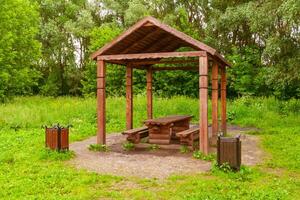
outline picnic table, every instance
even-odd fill
[[[148,142],[154,144],[170,144],[171,140],[174,139],[178,139],[178,136],[176,136],[176,133],[189,129],[190,120],[192,119],[192,115],[171,115],[173,116],[169,116],[153,119],[149,119],[144,121],[144,124],[148,127],[149,131],[149,138]]]

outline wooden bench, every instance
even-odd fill
[[[122,132],[123,135],[127,135],[127,141],[129,141],[135,143],[139,143],[141,139],[148,136],[149,134],[149,132],[148,127],[147,127],[143,126],[145,127],[136,128],[128,130]]]
[[[199,139],[199,127],[193,127],[191,128],[190,128],[186,130],[179,132],[176,133],[176,136],[180,138],[180,144],[191,146],[193,146],[194,141]]]

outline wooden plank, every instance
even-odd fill
[[[170,135],[168,134],[149,134],[149,138],[152,139],[165,139],[170,140]]]
[[[178,38],[184,41],[189,44],[193,45],[194,47],[202,49],[208,52],[213,55],[216,53],[216,50],[209,46],[199,41],[198,41],[191,37],[167,25],[162,23],[156,19],[152,17],[149,17],[149,20],[155,25],[161,28],[171,34],[177,38]]]
[[[137,46],[144,40],[146,40],[150,39],[157,34],[161,32],[161,29],[157,29],[149,33],[145,36],[143,37],[139,40],[135,42],[128,47],[124,50],[120,53],[122,54],[125,54],[129,52]]]
[[[191,128],[186,130],[176,133],[176,136],[181,137],[179,136],[184,137],[185,137],[195,132],[199,133],[197,132],[199,132],[199,128],[197,127],[193,127]]]
[[[147,119],[152,119],[153,117],[153,101],[152,84],[152,69],[150,66],[147,70],[146,78],[147,82]]]
[[[134,59],[150,59],[163,58],[182,57],[199,57],[206,56],[206,52],[204,51],[190,51],[188,52],[171,52],[153,53],[148,53],[130,54],[124,54],[110,55],[106,55],[98,56],[97,59],[100,60],[106,60],[104,61],[111,60],[124,60],[129,59],[127,60]]]
[[[63,149],[69,149],[69,129],[67,128],[62,128],[61,131],[61,144],[60,148]]]
[[[221,128],[222,132],[226,135],[227,131],[226,118],[226,86],[227,82],[226,77],[226,70],[225,66],[222,66],[221,69]]]
[[[160,49],[163,46],[167,46],[171,41],[175,39],[173,36],[171,36],[164,32],[161,32],[163,33],[159,35],[159,37],[148,46],[142,49],[141,48],[141,52],[162,52],[161,50],[157,50],[159,46]],[[158,44],[160,45],[157,45]]]
[[[171,135],[171,124],[167,124],[169,125],[154,126],[150,126],[149,129],[149,133],[150,135],[154,134],[167,135]]]
[[[195,59],[189,59],[187,60],[153,60],[139,61],[131,62],[131,65],[134,66],[147,65],[152,64],[156,64],[160,63],[165,64],[174,64],[191,63],[198,63],[198,58],[197,60]]]
[[[166,44],[163,44],[159,41],[156,46],[156,47],[151,50],[151,51],[148,48],[146,52],[148,53],[148,52],[152,53],[151,52],[174,52],[179,48],[182,46],[184,46],[184,44],[183,44],[179,41],[173,38],[174,37],[168,37],[171,38]],[[174,42],[175,41],[177,42]]]
[[[199,147],[200,151],[204,153],[206,156],[208,153],[208,88],[208,57],[199,57],[199,104],[200,102],[199,109],[199,123],[200,127],[199,138]]]
[[[169,116],[153,119],[146,120],[144,121],[145,125],[149,126],[150,125],[165,125],[181,121],[184,121],[192,118],[192,116],[190,115],[173,115]]]
[[[126,134],[124,132],[121,134],[127,135],[127,141],[129,141],[135,143],[139,143],[141,139],[142,138],[146,137],[150,134],[149,133],[148,129],[144,130],[139,131]]]
[[[105,82],[105,75],[106,71],[105,62],[102,60],[98,60],[97,63],[97,124],[98,128],[97,133],[97,144],[105,144],[106,142],[106,111],[105,109],[106,105]]]
[[[218,64],[215,62],[214,61],[212,68],[212,132],[211,145],[216,145],[217,143],[218,125]]]
[[[184,60],[162,60],[158,58],[159,59],[151,60],[153,59],[149,60],[110,60],[106,62],[109,63],[121,65],[125,65],[129,64],[134,67],[132,68],[143,69],[147,69],[147,67],[140,65],[144,65],[163,64],[172,64],[191,63],[197,63],[199,62],[197,58],[197,60],[192,59]],[[208,55],[210,61],[217,62],[219,66],[221,66],[220,62],[210,55]],[[159,67],[157,66],[152,66],[155,67]],[[198,68],[197,69],[198,71]]]
[[[198,71],[199,69],[199,67],[193,66],[184,66],[170,67],[166,66],[168,67],[155,67],[151,68],[154,70],[152,71],[157,71],[170,70],[168,71],[175,70],[185,70],[194,71]]]
[[[173,133],[177,133],[188,129],[190,128],[187,126],[177,127],[179,126],[174,126],[173,128],[172,126],[173,132]]]
[[[133,99],[132,84],[132,80],[133,70],[131,66],[127,66],[126,69],[126,129],[128,130],[133,128]]]
[[[143,131],[148,130],[148,127],[144,126],[142,127],[136,128],[128,130],[122,132],[122,134],[133,134],[134,133]]]
[[[170,139],[164,139],[166,140],[162,139],[149,139],[148,143],[149,142],[151,144],[170,144]]]

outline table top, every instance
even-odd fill
[[[186,120],[190,119],[194,116],[188,115],[170,115],[172,116],[168,116],[154,119],[149,119],[144,121],[145,125],[165,125],[176,122],[184,120]]]

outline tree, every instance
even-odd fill
[[[37,86],[38,79],[40,75],[35,66],[37,65],[40,54],[40,44],[36,39],[36,35],[38,31],[39,20],[37,6],[28,0],[1,0],[0,7],[0,101],[3,101],[9,97],[15,95],[32,94]]]
[[[285,1],[279,0],[266,0],[262,1],[246,1],[233,4],[228,3],[224,8],[224,3],[218,3],[221,1],[216,1],[212,16],[207,30],[212,42],[222,50],[224,54],[232,57],[235,47],[242,53],[246,48],[253,47],[258,48],[257,55],[259,56],[261,65],[252,65],[254,72],[259,68],[265,68],[260,75],[265,80],[266,90],[272,91],[277,97],[283,98],[300,97],[299,91],[300,79],[300,71],[299,62],[300,56],[299,39],[300,30],[299,32],[300,23],[299,19],[300,15],[300,2],[295,0],[289,0]],[[255,95],[264,95],[266,94],[255,91]],[[239,54],[241,58],[244,55]],[[236,68],[234,64],[233,70]]]
[[[91,39],[88,53],[90,54],[103,46],[108,42],[109,42],[118,35],[119,35],[122,29],[113,23],[111,24],[104,24],[99,27],[95,27],[91,32]],[[124,67],[117,66],[115,65],[107,64],[107,71],[106,69],[107,76],[106,80],[107,88],[107,95],[120,95],[124,94],[125,90],[124,91],[125,85],[124,81],[125,79],[125,72]],[[96,88],[96,75],[97,77],[96,68],[96,63],[93,61],[88,62],[84,71],[84,77],[81,82],[83,86],[82,93],[86,96],[95,96]]]
[[[43,74],[43,78],[44,82],[42,82],[41,93],[48,95],[60,95],[71,94],[75,95],[80,94],[82,74],[83,71],[88,59],[87,48],[88,48],[90,31],[94,26],[92,15],[92,11],[85,0],[74,0],[70,1],[60,0],[39,0],[41,19],[42,20],[39,39],[42,43],[42,60],[40,68]]]

